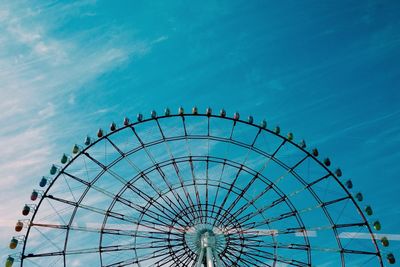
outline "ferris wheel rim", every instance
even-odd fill
[[[47,195],[50,189],[66,168],[72,164],[80,156],[92,147],[102,140],[107,139],[111,136],[127,128],[131,128],[138,124],[148,122],[154,120],[159,120],[174,117],[182,117],[183,121],[185,117],[198,116],[211,118],[224,119],[232,121],[235,123],[241,123],[253,126],[259,129],[259,131],[265,131],[278,137],[281,138],[283,143],[288,142],[295,146],[298,149],[302,150],[310,158],[316,162],[328,172],[330,177],[332,177],[348,196],[358,211],[367,228],[372,238],[375,247],[378,253],[377,255],[382,265],[382,258],[380,254],[380,250],[375,239],[374,238],[372,229],[360,207],[350,192],[328,167],[323,164],[320,160],[313,156],[310,152],[288,139],[281,135],[276,133],[270,129],[266,129],[243,120],[216,115],[196,114],[173,114],[166,116],[159,116],[155,118],[150,118],[128,124],[106,134],[102,137],[96,140],[88,146],[83,149],[63,167],[51,182],[44,192],[44,197],[40,199],[36,209],[34,210],[30,221],[33,222],[41,204]],[[26,242],[25,240],[22,251],[22,259],[24,259],[26,246]],[[31,229],[31,225],[29,225],[25,236],[28,237]],[[71,220],[72,222],[75,215],[71,215]],[[73,214],[75,214],[78,207],[76,207]],[[185,138],[190,138],[190,135],[186,135]],[[67,244],[68,233],[65,242]],[[91,189],[88,186],[86,190]],[[272,157],[272,161],[276,159]],[[332,220],[332,224],[335,225],[335,224]],[[339,240],[337,236],[335,237]],[[107,216],[105,218],[106,221]]]

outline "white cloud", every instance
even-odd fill
[[[111,111],[113,109],[111,108],[101,108],[103,109],[99,109],[92,113],[92,115],[94,115],[103,114]]]
[[[46,119],[54,116],[56,112],[55,109],[55,105],[53,103],[49,102],[50,103],[47,103],[46,107],[40,110],[39,110],[38,114],[41,118]]]
[[[374,117],[376,118],[370,118],[369,120],[358,122],[360,123],[353,124],[349,126],[336,131],[333,133],[329,135],[327,135],[320,139],[315,141],[314,143],[316,144],[320,144],[328,141],[339,136],[341,136],[358,129],[367,127],[371,127],[385,120],[392,119],[395,117],[399,116],[400,112],[400,111],[397,110],[391,113],[378,116]]]
[[[155,44],[168,40],[169,37],[164,35],[162,36],[161,36],[153,41],[152,40],[152,44]]]
[[[75,94],[87,84],[106,72],[135,56],[145,55],[150,50],[151,42],[141,42],[125,41],[123,32],[109,36],[104,29],[94,29],[71,34],[63,37],[55,36],[52,33],[60,16],[75,16],[77,6],[56,4],[53,8],[42,6],[35,9],[11,1],[0,3],[0,51],[7,51],[0,53],[0,123],[2,127],[0,134],[0,145],[2,149],[2,155],[0,159],[0,211],[2,215],[0,224],[5,224],[9,227],[0,227],[0,240],[7,240],[14,234],[12,225],[21,217],[21,209],[24,203],[29,202],[29,196],[32,188],[36,187],[41,175],[46,174],[58,151],[53,143],[57,131],[61,135],[64,131],[58,122],[63,114],[63,104],[75,104],[76,100]],[[9,251],[1,246],[0,257],[4,257]],[[86,1],[79,4],[94,4],[94,1]]]
[[[98,77],[135,57],[142,57],[149,53],[152,47],[168,39],[167,35],[151,40],[133,40],[124,28],[115,30],[118,26],[109,25],[105,28],[101,26],[74,32],[57,31],[57,37],[54,32],[73,16],[82,17],[77,10],[83,6],[94,5],[96,1],[79,1],[79,3],[67,4],[56,3],[33,7],[26,6],[19,2],[9,1],[0,3],[0,52],[0,99],[0,123],[2,127],[0,134],[0,145],[2,149],[0,160],[0,213],[2,214],[0,222],[0,240],[9,240],[15,233],[13,227],[18,219],[24,218],[21,213],[23,205],[31,202],[29,198],[32,189],[37,188],[41,175],[47,175],[51,164],[58,159],[59,148],[54,140],[61,136],[71,135],[75,129],[62,124],[64,116],[81,116],[80,110],[74,113],[65,112],[70,108],[79,107],[80,95],[88,83],[95,81]],[[82,116],[82,120],[88,117],[109,112],[117,107],[113,107],[95,108]],[[0,248],[0,259],[12,252],[4,246]],[[96,12],[85,12],[86,16],[96,16]]]

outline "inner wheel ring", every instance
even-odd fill
[[[338,176],[327,168],[331,162],[317,160],[318,153],[305,151],[305,143],[295,144],[291,133],[287,137],[281,136],[279,127],[273,131],[266,128],[265,121],[260,126],[254,125],[252,116],[248,121],[240,120],[238,114],[229,119],[223,111],[221,115],[203,114],[184,114],[181,109],[179,115],[156,116],[143,120],[142,115],[137,123],[126,123],[118,129],[113,125],[110,133],[99,132],[100,138],[81,147],[74,147],[75,156],[62,161],[63,167],[53,166],[50,172],[54,176],[41,194],[38,206],[28,206],[34,213],[29,225],[21,256],[22,265],[47,266],[45,261],[62,262],[65,267],[71,265],[72,258],[91,265],[112,266],[195,266],[199,261],[199,249],[206,253],[210,250],[217,250],[221,266],[274,266],[279,265],[308,266],[321,264],[328,258],[339,266],[349,266],[356,260],[382,266],[382,255],[374,238],[371,227],[352,194],[340,180]],[[358,240],[347,241],[343,238],[346,231],[361,232],[371,236],[369,242]],[[30,242],[35,240],[35,231],[53,242],[42,242],[47,249],[37,250]],[[81,247],[77,244],[92,244],[92,248]],[[93,247],[93,240],[97,240],[97,246]]]

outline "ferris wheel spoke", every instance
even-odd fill
[[[266,260],[273,261],[275,267],[275,263],[279,263],[286,264],[291,266],[306,267],[310,267],[310,263],[305,262],[287,258],[282,256],[277,256],[276,254],[259,249],[259,247],[251,246],[245,246],[243,250],[243,255],[244,255],[263,264],[266,264],[260,259]],[[240,251],[236,248],[232,248],[232,250],[236,251]]]
[[[155,202],[153,201],[154,197],[152,197],[147,194],[134,185],[130,182],[127,183],[128,188],[132,190],[135,194],[139,195],[142,198],[149,203],[151,203],[154,205],[161,206],[161,209],[167,210],[171,213],[174,214],[178,214],[179,212],[179,207],[176,205],[174,203],[169,197],[162,193],[161,189],[156,186],[143,171],[140,172],[140,177],[151,187],[156,194],[168,204],[167,206],[163,205],[160,204],[162,203]],[[156,166],[156,168],[161,176],[161,177],[165,176],[162,172],[158,166]],[[181,208],[183,208],[182,205]]]
[[[182,120],[184,132],[185,142],[185,147],[188,153],[189,157],[189,162],[191,173],[192,179],[194,184],[195,196],[197,203],[195,210],[199,215],[198,220],[199,218],[201,222],[203,217],[202,211],[200,208],[200,198],[198,189],[196,183],[196,178],[195,176],[193,163],[191,158],[193,157],[188,141],[188,136],[185,118],[186,117],[182,116]]]
[[[232,266],[232,265],[231,262],[232,264],[231,260],[228,261],[228,258],[222,257],[221,256],[220,260],[223,264],[223,266],[228,267],[228,266]],[[230,261],[231,263],[229,263]]]
[[[171,226],[160,220],[161,224],[155,224],[154,222],[145,220],[139,221],[135,218],[119,213],[114,212],[112,211],[108,211],[90,206],[75,202],[74,202],[59,198],[49,195],[47,197],[56,201],[73,206],[77,207],[97,213],[106,216],[112,217],[119,220],[131,223],[142,226],[148,229],[151,229],[158,232],[163,232],[165,231],[159,229],[167,228],[166,229],[170,228],[172,227]],[[180,229],[175,227],[174,227],[171,228],[175,230],[178,232],[183,230]]]
[[[80,183],[88,187],[92,186],[91,185],[91,182],[89,182],[78,177],[77,176],[70,173],[66,170],[64,170],[60,173],[64,176],[67,176]]]
[[[157,164],[157,162],[154,157],[147,148],[147,146],[140,137],[138,133],[137,132],[134,127],[130,126],[130,128],[133,132],[135,136],[139,142],[142,148],[150,159],[152,161],[153,165]]]
[[[114,246],[109,246],[99,247],[89,248],[70,250],[63,250],[51,252],[39,253],[35,254],[31,253],[26,255],[23,255],[22,258],[32,258],[45,257],[64,256],[82,254],[89,254],[102,252],[102,253],[106,252],[123,251],[129,250],[133,250],[136,248],[132,245],[112,245]]]
[[[215,211],[215,207],[217,207],[216,203],[219,195],[220,187],[218,186],[216,191],[212,207],[211,213],[213,214]],[[221,184],[222,178],[226,165],[226,160],[224,160],[222,164],[221,171],[220,175],[219,176],[218,182],[216,183]]]
[[[331,176],[333,175],[331,173],[327,173],[327,174],[313,181],[308,184],[307,183],[307,187],[311,187],[325,180]]]
[[[74,176],[65,173],[69,176],[83,183],[87,186],[107,196],[111,199],[114,199],[119,202],[139,212],[143,212],[145,208],[141,206],[132,202],[125,198],[119,195],[116,195],[102,188],[95,185],[96,184],[91,184],[85,181]],[[159,209],[160,213],[156,213],[156,212],[150,210],[147,215],[160,222],[162,222],[159,217],[162,217],[166,219],[171,219],[171,217],[168,217],[165,212],[168,208],[164,206],[159,203],[156,203],[161,206],[161,209],[154,206],[158,209]],[[124,178],[118,176],[117,174],[113,174],[113,172],[109,172],[111,174],[119,180]],[[149,199],[143,198],[142,194],[137,194],[140,196],[145,200],[147,201]],[[129,184],[130,187],[133,187],[133,185]]]
[[[219,140],[223,140],[223,141],[228,143],[228,144],[231,144],[232,138],[236,124],[236,121],[233,121],[231,131],[230,129],[230,134],[228,139],[224,138],[219,138],[216,136],[214,136],[208,135],[210,140],[215,140],[213,141]],[[228,156],[230,148],[230,145],[228,145],[226,148],[225,153],[224,160],[219,177],[219,180],[218,184],[220,184],[225,171],[226,165],[227,156]],[[211,213],[215,213],[214,209],[217,205],[216,204],[220,191],[220,187],[217,187],[216,195],[215,195]],[[220,210],[221,209],[217,210],[220,211]]]
[[[249,229],[256,228],[261,226],[270,224],[270,223],[283,220],[291,217],[296,216],[312,211],[312,210],[327,206],[327,205],[340,201],[344,200],[342,199],[337,199],[339,200],[335,200],[335,202],[325,203],[325,205],[320,204],[313,207],[312,207],[297,211],[298,210],[293,210],[289,212],[283,213],[278,216],[272,217],[269,218],[256,223],[257,222],[244,223],[243,219],[238,221],[240,222],[244,230],[245,229]],[[333,226],[337,225],[334,223],[332,223],[332,227]],[[247,217],[245,221],[248,221]]]
[[[190,266],[194,266],[195,262],[195,258],[189,255],[185,254],[182,255],[182,260],[179,260],[178,258],[178,262],[182,262],[182,265],[178,265],[183,267]]]
[[[276,186],[286,177],[290,174],[294,175],[297,178],[294,174],[295,173],[295,169],[299,166],[307,159],[308,159],[309,155],[308,154],[300,160],[291,167],[284,167],[287,169],[285,173],[277,178],[273,183]],[[304,185],[307,187],[307,185],[304,181],[303,184]],[[277,161],[278,160],[273,157],[272,158]]]
[[[118,153],[123,157],[127,156],[126,155],[111,139],[107,136],[105,136],[105,140],[107,140]]]
[[[205,214],[206,214],[205,223],[208,223],[209,217],[209,182],[210,179],[209,174],[209,167],[210,163],[208,159],[209,158],[209,154],[208,152],[206,163],[206,168],[205,172],[206,174],[205,195],[205,201],[206,205]]]
[[[245,224],[241,224],[243,230],[245,231],[247,230],[256,228],[264,225],[268,225],[271,223],[283,220],[284,219],[296,216],[297,212],[295,211],[291,211],[289,212],[283,213],[278,216],[268,218],[259,222],[250,222]],[[230,230],[229,228],[228,230]]]
[[[280,204],[285,203],[286,203],[287,196],[285,195],[277,199],[273,200],[271,204],[264,206],[248,214],[238,218],[237,220],[240,222],[245,222],[255,217],[260,214],[261,214],[270,209]],[[244,210],[245,209],[246,209],[251,206],[250,205],[246,205],[242,207],[239,210],[233,214],[233,216],[236,216],[236,214],[241,214]],[[254,203],[257,199],[252,199],[248,202],[250,203]]]
[[[234,212],[230,218],[226,218],[224,219],[228,219],[230,223],[233,217],[238,217],[242,212],[246,210],[251,206],[266,193],[272,188],[272,185],[270,184],[262,191],[256,196],[251,199],[245,204],[241,206],[238,210]],[[254,182],[259,178],[258,174],[256,174],[250,181],[243,190],[241,194],[245,194],[249,189]],[[232,203],[228,209],[227,209],[229,213],[234,207],[235,207],[240,200],[240,194]],[[241,220],[240,216],[237,220],[237,221],[241,221]]]
[[[135,126],[129,125],[129,127],[132,131],[134,135],[139,142],[142,148],[145,149],[145,147],[144,143],[140,137],[139,136],[134,127]],[[153,158],[149,158],[152,160],[153,160]]]
[[[231,140],[232,140],[232,139],[234,132],[235,127],[237,124],[237,123],[234,119],[232,122],[232,126],[229,137],[228,139]]]
[[[282,215],[276,217],[270,218],[261,222],[255,226],[254,224],[254,227],[258,227],[271,222],[288,218],[291,216],[297,215],[301,215],[301,214],[313,211],[313,210],[328,206],[336,203],[350,199],[350,196],[347,196],[340,198],[329,201],[323,202],[320,204],[300,210],[290,210],[292,211],[287,213],[281,214]],[[264,207],[259,210],[256,211],[245,216],[243,216],[237,219],[239,223],[240,223],[245,226],[249,225],[244,223],[248,221],[258,215],[264,208],[268,209],[270,205],[274,206],[277,204],[272,204]],[[283,200],[287,199],[287,196],[285,196],[274,201],[278,204],[283,202]],[[335,225],[334,223],[331,225]],[[291,215],[289,216],[286,215]]]
[[[105,265],[102,265],[102,267],[118,267],[129,266],[133,264],[138,264],[138,260],[134,258],[130,258],[132,259],[123,260],[125,261],[120,261],[113,263]],[[147,256],[150,257],[150,256],[151,255]]]
[[[176,261],[179,262],[186,260],[186,257],[189,257],[187,254],[185,258],[185,252],[187,251],[179,251],[175,254],[173,254],[171,255],[170,251],[166,252],[165,253],[161,259],[159,259],[153,263],[152,262],[152,266],[158,266],[156,267],[166,266],[167,264],[174,263],[174,260],[176,265]],[[181,259],[179,258],[182,257]]]
[[[153,260],[155,258],[163,257],[168,255],[169,257],[169,250],[168,252],[167,247],[164,247],[164,248],[153,251],[152,252],[152,253],[148,255],[152,257],[144,257],[138,258],[138,263],[140,263],[148,260],[151,259]]]
[[[122,197],[118,196],[117,195],[115,200],[119,202],[124,204],[124,205],[133,209],[144,215],[144,214],[148,217],[153,219],[163,225],[164,223],[165,225],[165,220],[170,221],[172,218],[166,215],[166,213],[161,210],[159,211],[162,211],[158,213],[153,211],[149,209],[145,209],[145,208],[130,201]]]
[[[154,198],[149,196],[143,192],[137,194],[150,205],[146,206],[139,206],[141,210],[141,212],[146,212],[150,213],[154,215],[160,216],[166,219],[170,220],[174,219],[168,214],[176,215],[177,212],[175,210],[171,210],[168,205],[170,203],[162,204],[159,202],[155,202]],[[157,212],[149,209],[149,206],[156,208],[159,211]]]
[[[57,249],[61,250],[60,246],[58,245],[60,244],[57,244],[50,238],[39,229],[37,228],[35,228],[36,231],[54,247]]]
[[[140,175],[141,175],[143,179],[156,193],[158,197],[159,197],[165,201],[164,205],[159,202],[161,201],[155,201],[155,197],[150,196],[141,190],[137,187],[130,183],[128,185],[129,188],[147,202],[147,207],[145,210],[146,212],[149,211],[149,207],[152,206],[157,208],[161,213],[165,213],[165,211],[167,211],[171,214],[177,216],[175,215],[179,214],[179,209],[178,211],[173,208],[173,202],[169,197],[165,196],[161,190],[142,172]],[[167,216],[169,220],[174,220],[174,218],[170,216],[165,214],[165,216]]]
[[[162,197],[164,201],[168,202],[170,206],[167,208],[163,205],[163,209],[169,210],[171,212],[169,209],[170,208],[175,211],[172,213],[177,213],[177,212],[173,207],[177,208],[177,207],[174,202],[170,200],[168,196],[165,196],[160,193],[161,190],[147,177],[142,170],[138,167],[128,158],[127,158],[125,154],[121,154],[126,161],[137,171],[144,180],[145,182],[149,184],[152,189],[160,196]],[[128,187],[144,199],[147,200],[147,201],[152,198],[146,194],[142,191],[134,186],[132,182],[127,182]],[[158,165],[158,164],[154,159],[151,154],[146,148],[146,146],[139,137],[133,127],[131,127],[132,130],[135,134],[137,138],[140,142],[143,148],[149,157],[150,158],[151,158],[154,165]],[[159,168],[156,168],[159,172],[161,176],[162,174],[159,169]],[[147,196],[144,198],[143,195]],[[121,178],[118,179],[121,180]],[[167,199],[168,201],[165,200]]]
[[[178,202],[180,204],[182,209],[185,209],[186,207],[183,200],[182,199],[174,190],[171,190],[172,189],[172,185],[169,182],[164,173],[160,167],[160,166],[158,163],[155,165],[162,178],[164,182],[167,186],[171,191]],[[156,119],[156,123],[157,125],[163,140],[170,159],[173,163],[175,160],[175,159],[171,151],[171,149],[166,138],[158,119]],[[178,177],[179,175],[179,173],[177,172],[176,173]],[[175,168],[174,168],[176,172],[177,169]]]
[[[179,262],[182,260],[184,260],[184,257],[187,252],[184,247],[185,246],[181,246],[181,248],[176,250],[172,253],[172,248],[168,248],[168,253],[165,254],[164,257],[153,263],[154,266],[163,266],[166,264],[173,262],[174,260]],[[182,257],[181,259],[179,258]],[[187,254],[186,256],[188,256]]]
[[[57,210],[51,202],[46,198],[47,201],[50,206],[53,210],[57,216],[64,224],[66,223],[64,219],[61,215],[59,211],[57,211]]]
[[[201,223],[203,223],[203,218],[206,216],[204,215],[203,214],[203,210],[200,208],[201,206],[200,194],[198,188],[196,180],[197,180],[195,173],[192,157],[191,155],[189,158],[190,171],[192,177],[194,190],[197,203],[197,204],[196,208],[200,215],[200,217],[199,218]]]
[[[84,155],[99,167],[103,170],[105,171],[109,168],[107,167],[109,166],[105,165],[99,161],[95,158],[91,156],[88,152],[85,152],[87,151],[81,153]]]
[[[187,253],[183,255],[183,259],[181,260],[182,264],[182,267],[190,266],[194,267],[195,265],[195,263],[197,259],[197,255],[195,255],[189,251],[187,251]]]
[[[259,249],[261,248],[285,249],[297,250],[304,251],[316,250],[315,248],[311,249],[310,245],[305,244],[289,243],[291,244],[277,243],[266,243],[262,241],[264,240],[258,240],[257,244],[256,244],[253,243],[248,245],[245,247]],[[321,248],[320,251],[325,251],[325,250]]]
[[[253,140],[250,145],[249,144],[248,150],[245,157],[244,158],[244,159],[241,164],[244,165],[245,165],[252,151],[253,153],[254,149],[254,146],[261,132],[261,129],[259,129],[257,133],[253,139]]]
[[[163,266],[172,266],[169,264],[174,263],[175,265],[173,266],[180,266],[181,263],[183,267],[184,266],[188,266],[188,264],[193,258],[192,253],[186,250],[179,250],[175,252],[169,250],[169,255],[167,255],[163,258],[154,263],[154,266],[160,267]]]
[[[189,207],[192,207],[193,214],[197,214],[197,216],[199,216],[198,212],[194,208],[195,206],[193,201],[187,189],[184,185],[184,181],[180,173],[180,171],[175,159],[173,161],[172,159],[172,164],[179,180],[181,186],[183,190],[187,201],[188,201]]]
[[[267,187],[255,197],[247,203],[245,204],[236,211],[233,215],[233,216],[237,216],[239,215],[249,207],[254,204],[255,200],[256,201],[268,192],[274,186],[288,174],[294,172],[292,171],[308,158],[308,155],[296,163],[293,167],[289,168],[286,173],[278,178],[277,181],[273,182],[274,183],[269,183]],[[243,193],[246,193],[247,191],[254,182],[259,176],[260,171],[253,176],[253,177],[248,184],[243,190]],[[238,196],[231,204],[231,206],[226,210],[230,211],[234,208],[239,201],[240,200],[240,196]],[[285,141],[284,140],[281,144],[275,151],[272,155],[270,159],[274,157],[274,156],[285,143]]]
[[[170,190],[173,187],[170,183],[168,177],[167,179],[159,164],[155,164],[156,167],[164,182]],[[173,190],[171,190],[172,193],[180,206],[181,210],[185,210],[187,207],[180,195],[178,194]],[[175,163],[175,159],[171,151],[171,149],[168,143],[169,142],[164,142],[166,148],[168,152],[170,160]],[[180,175],[178,167],[174,165],[174,169],[179,180],[182,186],[182,184],[183,180]],[[189,199],[185,188],[183,188],[184,192],[185,195],[190,207],[192,207],[193,202]],[[165,137],[160,125],[159,124],[158,120],[157,119],[157,123],[163,138],[165,141]],[[190,218],[193,220],[196,218],[194,216]]]
[[[266,157],[267,159],[261,167],[257,172],[258,173],[262,173],[268,165],[268,164],[271,160],[275,159],[275,156],[286,143],[286,141],[288,140],[284,139],[283,140],[274,151],[271,155],[269,155]]]
[[[268,209],[281,203],[284,203],[285,199],[289,199],[293,196],[305,190],[319,182],[331,176],[331,174],[328,174],[324,176],[314,181],[314,182],[295,191],[290,193],[289,195],[285,195],[273,201],[272,204],[263,207],[257,210],[238,219],[239,222],[243,222],[255,217],[256,216],[261,213]],[[325,202],[323,202],[312,209],[323,207],[342,201],[346,200],[350,198],[350,196],[347,196],[333,200]],[[311,210],[309,208],[302,211],[298,211],[298,213],[307,212]],[[247,205],[243,208],[238,211],[246,210],[244,209],[248,206]],[[361,224],[365,225],[365,222]],[[236,212],[234,215],[237,216]],[[249,204],[251,201],[250,199]]]
[[[184,201],[178,193],[174,190],[173,191],[173,187],[169,182],[166,176],[161,167],[157,164],[156,167],[157,168],[159,173],[162,178],[162,179],[167,186],[169,193],[170,191],[177,201],[179,208],[176,204],[175,207],[179,210],[175,213],[179,214],[180,211],[188,209]],[[180,218],[186,223],[190,222],[184,219],[185,218]],[[173,205],[174,202],[168,198]],[[188,219],[188,220],[193,219],[195,218],[193,217],[189,218]]]
[[[248,256],[251,255],[253,259],[257,257],[260,258],[274,261],[274,263],[277,262],[284,264],[291,265],[289,266],[306,267],[311,267],[310,263],[288,258],[282,256],[278,256],[272,253],[261,250],[259,248],[251,247],[246,247],[246,251],[243,253]]]
[[[138,196],[144,197],[143,196],[144,192],[137,188],[133,186],[133,184],[129,182],[121,176],[116,173],[106,166],[99,162],[88,154],[87,152],[85,155],[94,162],[102,168],[103,170],[111,175],[123,184],[127,184],[130,189],[135,189],[134,192],[139,192],[143,193]],[[143,179],[149,184],[154,191],[160,195],[162,195],[153,182],[141,171],[137,168],[137,171],[140,171],[140,174]],[[171,212],[170,208],[163,206],[163,209],[167,210]],[[118,200],[122,200],[120,196],[118,196]],[[124,204],[128,203],[125,200]],[[138,137],[139,141],[141,142],[140,138]],[[124,154],[122,158],[125,158]],[[175,212],[172,213],[176,213],[176,210]],[[156,203],[159,204],[161,203]]]
[[[221,213],[224,209],[224,207],[228,199],[230,194],[231,194],[232,190],[235,185],[236,182],[239,177],[240,174],[242,170],[242,166],[241,166],[236,173],[234,178],[223,200],[219,206],[219,208],[217,212],[215,217],[217,218],[221,216],[222,216],[222,220],[226,219],[224,215],[221,215]],[[214,227],[216,222],[216,220],[214,223]],[[229,212],[228,210],[227,212]]]
[[[175,240],[167,239],[166,239],[164,240],[150,241],[143,243],[136,243],[136,250],[140,250],[157,249],[167,249],[168,247],[167,243]],[[181,239],[180,241],[182,241]]]
[[[265,266],[272,267],[272,265],[269,265],[264,262],[262,262],[258,259],[253,257],[247,253],[245,254],[242,247],[239,251],[237,248],[233,247],[229,247],[229,250],[226,250],[225,252],[227,256],[226,259],[228,259],[231,263],[231,264],[226,266],[233,266],[239,262],[243,263],[244,265],[249,267],[254,266],[254,263],[263,264],[260,266]],[[232,252],[235,252],[240,255],[236,255]],[[246,259],[245,256],[248,258],[250,259]]]
[[[284,195],[272,201],[270,205],[263,206],[263,207],[256,210],[246,215],[241,218],[239,216],[238,221],[242,221],[242,220],[246,221],[264,212],[269,209],[274,207],[280,204],[286,203],[286,200],[302,192],[308,188],[330,176],[332,174],[328,174],[324,176],[316,180],[315,179],[315,183],[309,184],[288,194],[284,194]],[[240,208],[238,211],[240,212],[246,208]],[[267,187],[269,189],[272,185],[272,184]]]
[[[146,215],[156,220],[156,221],[163,222],[162,219],[163,218],[167,220],[173,219],[167,215],[166,211],[172,212],[167,208],[167,207],[158,202],[157,201],[157,205],[152,205],[160,212],[156,212],[152,210],[147,210],[143,206],[136,204],[120,195],[115,195],[111,194],[112,198],[128,207],[129,207],[141,213],[145,212],[145,209],[146,211]],[[141,197],[148,203],[154,204],[156,203],[152,202],[150,197],[146,198],[145,198],[140,194],[137,195]],[[131,184],[130,187],[132,186]]]
[[[120,261],[113,263],[105,265],[102,265],[102,267],[121,267],[130,265],[135,264],[137,264],[137,260],[135,259],[126,259],[128,260]]]
[[[243,218],[237,216],[239,215],[246,210],[251,206],[266,193],[272,188],[272,184],[270,184],[262,191],[257,195],[251,199],[249,199],[247,203],[241,206],[238,210],[233,213],[231,217],[225,218],[226,219],[227,219],[229,223],[231,222],[233,217],[237,218],[237,222],[243,220]],[[284,201],[285,201],[285,197],[282,197],[270,205],[266,206],[261,209],[257,209],[257,211],[252,213],[256,213],[256,215],[260,214],[269,208],[273,207],[279,204]],[[226,210],[229,212],[235,207],[240,200],[239,195],[232,203],[228,209]],[[257,175],[252,178],[253,181],[250,181],[251,183],[248,188],[245,188],[246,192],[254,182],[258,177]]]
[[[138,231],[134,230],[127,230],[115,228],[90,227],[86,226],[63,225],[59,224],[50,224],[36,223],[32,223],[29,225],[33,227],[50,228],[66,230],[69,229],[69,230],[87,232],[92,232],[110,235],[121,236],[143,237],[148,238],[163,240],[163,241],[168,240],[164,237],[153,236],[155,234],[159,234],[159,231],[155,232],[150,232],[153,230],[146,229],[148,230],[142,229]],[[179,239],[174,239],[170,238],[170,240],[181,240]],[[175,233],[171,233],[171,235],[175,235]]]
[[[170,213],[176,214],[180,212],[179,211],[187,207],[186,206],[184,203],[179,202],[180,206],[179,208],[177,205],[173,205],[174,202],[170,199],[167,195],[163,194],[162,190],[155,185],[155,183],[150,180],[146,175],[142,174],[145,181],[157,194],[157,196],[164,200],[164,201],[170,205],[172,210],[174,211]],[[165,177],[165,175],[158,166],[156,168],[161,177]],[[171,207],[174,206],[175,208],[175,209]]]
[[[307,187],[307,188],[309,192],[314,198],[318,203],[323,213],[332,226],[336,225],[335,224],[335,222],[332,217],[327,208],[328,205],[333,204],[344,200],[353,198],[347,193],[345,194],[348,196],[327,202],[322,201],[321,199],[311,186],[309,187]],[[334,227],[331,229],[334,233],[335,238],[338,245],[341,250],[343,247],[336,228]],[[297,179],[299,182],[306,186],[307,184],[298,174],[294,173],[293,174]],[[341,255],[342,262],[344,262],[344,255],[342,252]],[[318,164],[322,165],[322,162]],[[375,245],[377,247],[376,242]]]
[[[227,236],[236,235],[240,233],[247,235],[255,235],[259,237],[264,236],[275,236],[293,234],[298,235],[300,234],[305,235],[309,235],[313,236],[317,235],[319,231],[323,231],[327,230],[332,231],[333,228],[339,229],[342,228],[364,227],[367,225],[366,222],[359,222],[357,223],[340,224],[332,225],[328,225],[309,228],[299,227],[293,227],[281,229],[262,229],[258,228],[240,229],[239,232],[234,228],[226,232]],[[230,237],[232,239],[236,239],[231,237]]]
[[[60,257],[56,258],[51,264],[48,265],[51,266],[57,266],[57,263],[61,261],[62,259],[64,262],[64,257]]]
[[[173,157],[173,156],[170,152],[170,161],[172,162],[167,165],[172,164],[173,168],[174,169],[179,181],[181,187],[187,200],[188,206],[187,206],[179,195],[173,190],[172,191],[175,197],[175,198],[179,199],[177,203],[181,203],[182,210],[184,210],[188,208],[192,211],[193,214],[197,214],[197,216],[194,216],[190,219],[194,220],[199,217],[198,216],[198,212],[195,208],[194,202],[193,201],[187,189],[184,185],[184,181],[181,175],[181,173],[179,168],[177,164],[177,159]],[[167,183],[168,188],[172,188],[172,186],[169,182],[165,182],[168,180],[162,172],[159,172],[165,183]],[[168,149],[169,148],[168,143],[169,142],[164,142]],[[157,164],[157,168],[161,165]],[[187,161],[188,160],[184,160],[183,162]]]
[[[208,185],[209,175],[209,165],[210,147],[210,138],[209,140],[210,134],[210,116],[208,116],[207,119],[207,150],[206,167],[205,172],[206,176],[205,195],[205,204],[206,202],[205,208],[206,206],[205,213],[205,223],[208,223],[209,214],[208,211],[209,195],[208,191],[209,191]]]
[[[280,243],[275,243],[267,244],[261,243],[258,247],[274,248],[283,249],[305,250],[319,251],[324,252],[338,253],[339,252],[349,254],[354,254],[373,255],[377,255],[377,251],[364,251],[351,249],[347,249],[331,248],[327,247],[311,246],[303,244],[298,244],[292,243],[288,244]]]
[[[62,176],[64,180],[67,185],[69,191],[71,195],[74,200],[74,201],[78,201],[77,200],[68,181],[68,180],[64,173],[61,173]]]

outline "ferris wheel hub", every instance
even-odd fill
[[[199,255],[201,250],[205,248],[210,248],[217,253],[221,253],[226,247],[226,239],[225,235],[222,230],[209,224],[198,224],[186,230],[185,234],[185,238],[186,244],[193,252]]]
[[[219,254],[226,248],[226,238],[223,232],[219,229],[209,224],[199,224],[190,228],[186,231],[185,238],[187,246],[197,255],[197,260],[196,267],[204,266],[211,267],[220,266]]]
[[[201,237],[201,247],[204,248],[209,248],[207,247],[214,249],[216,248],[216,240],[215,236],[213,232],[208,232],[207,230]]]

